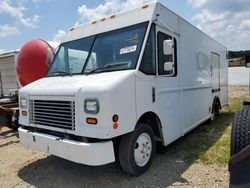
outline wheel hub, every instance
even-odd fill
[[[137,139],[134,150],[134,155],[136,164],[141,167],[145,165],[146,165],[150,158],[152,153],[152,142],[150,136],[146,133],[142,133]]]

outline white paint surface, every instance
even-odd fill
[[[249,85],[249,72],[250,72],[249,68],[243,67],[229,67],[228,76],[229,74],[229,85]]]

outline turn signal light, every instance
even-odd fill
[[[145,9],[149,7],[149,4],[145,4],[145,6],[144,4],[142,8]]]
[[[115,122],[118,122],[119,118],[117,114],[113,115],[112,119],[114,123]]]
[[[97,119],[95,118],[87,118],[86,121],[88,124],[97,124]]]
[[[117,129],[118,127],[118,123],[114,123],[113,125],[113,129]]]
[[[22,116],[27,116],[27,111],[22,111]]]

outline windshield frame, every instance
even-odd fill
[[[84,72],[90,57],[91,57],[93,50],[93,48],[96,43],[97,38],[100,37],[107,35],[109,33],[118,32],[121,30],[123,30],[133,26],[135,27],[138,25],[142,25],[140,26],[144,27],[144,30],[141,43],[139,47],[137,57],[136,57],[134,62],[135,62],[134,66],[130,68],[124,69],[100,69],[100,71],[93,72],[96,74],[97,73],[108,72],[119,71],[130,70],[134,70],[137,68],[138,64],[138,60],[139,60],[141,55],[144,48],[143,47],[145,41],[145,37],[147,33],[149,24],[149,21],[145,21],[147,22],[143,22],[135,24],[120,28],[93,35],[88,36],[74,40],[65,42],[60,44],[57,51],[52,63],[51,64],[50,66],[47,74],[46,77],[54,77],[65,76],[69,76],[71,75],[63,74],[56,74],[54,75],[50,73],[50,69],[51,69],[54,62],[57,58],[59,54],[60,50],[65,44],[91,37],[94,37],[86,59],[83,65],[81,72],[79,70],[79,73],[72,73],[71,76],[78,75],[88,75],[88,72]]]
[[[60,44],[58,48],[57,49],[56,55],[55,56],[51,64],[50,65],[48,72],[46,76],[47,77],[54,77],[63,76],[67,76],[82,75],[82,69],[80,73],[80,70],[79,73],[73,73],[73,74],[69,72],[68,74],[64,74],[62,75],[63,74],[56,75],[58,74],[52,75],[54,74],[49,75],[50,73],[50,71],[54,62],[59,55],[59,53],[62,47],[66,47],[62,45],[66,45],[67,47],[67,44],[77,41],[84,39],[90,38],[93,37],[93,41],[91,45],[90,44],[90,49],[88,50],[91,51],[92,50],[94,43],[96,39],[96,35],[91,35],[89,36],[85,36],[87,37],[77,39],[70,41],[65,42]],[[90,52],[89,54],[89,51],[87,57],[83,65],[83,67],[84,67],[89,57]]]

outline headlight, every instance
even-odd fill
[[[20,100],[20,104],[21,108],[27,108],[27,99],[25,98],[21,98]]]
[[[98,99],[94,98],[87,98],[86,100],[85,98],[84,105],[84,109],[85,113],[90,114],[97,114],[99,111],[99,103]]]

